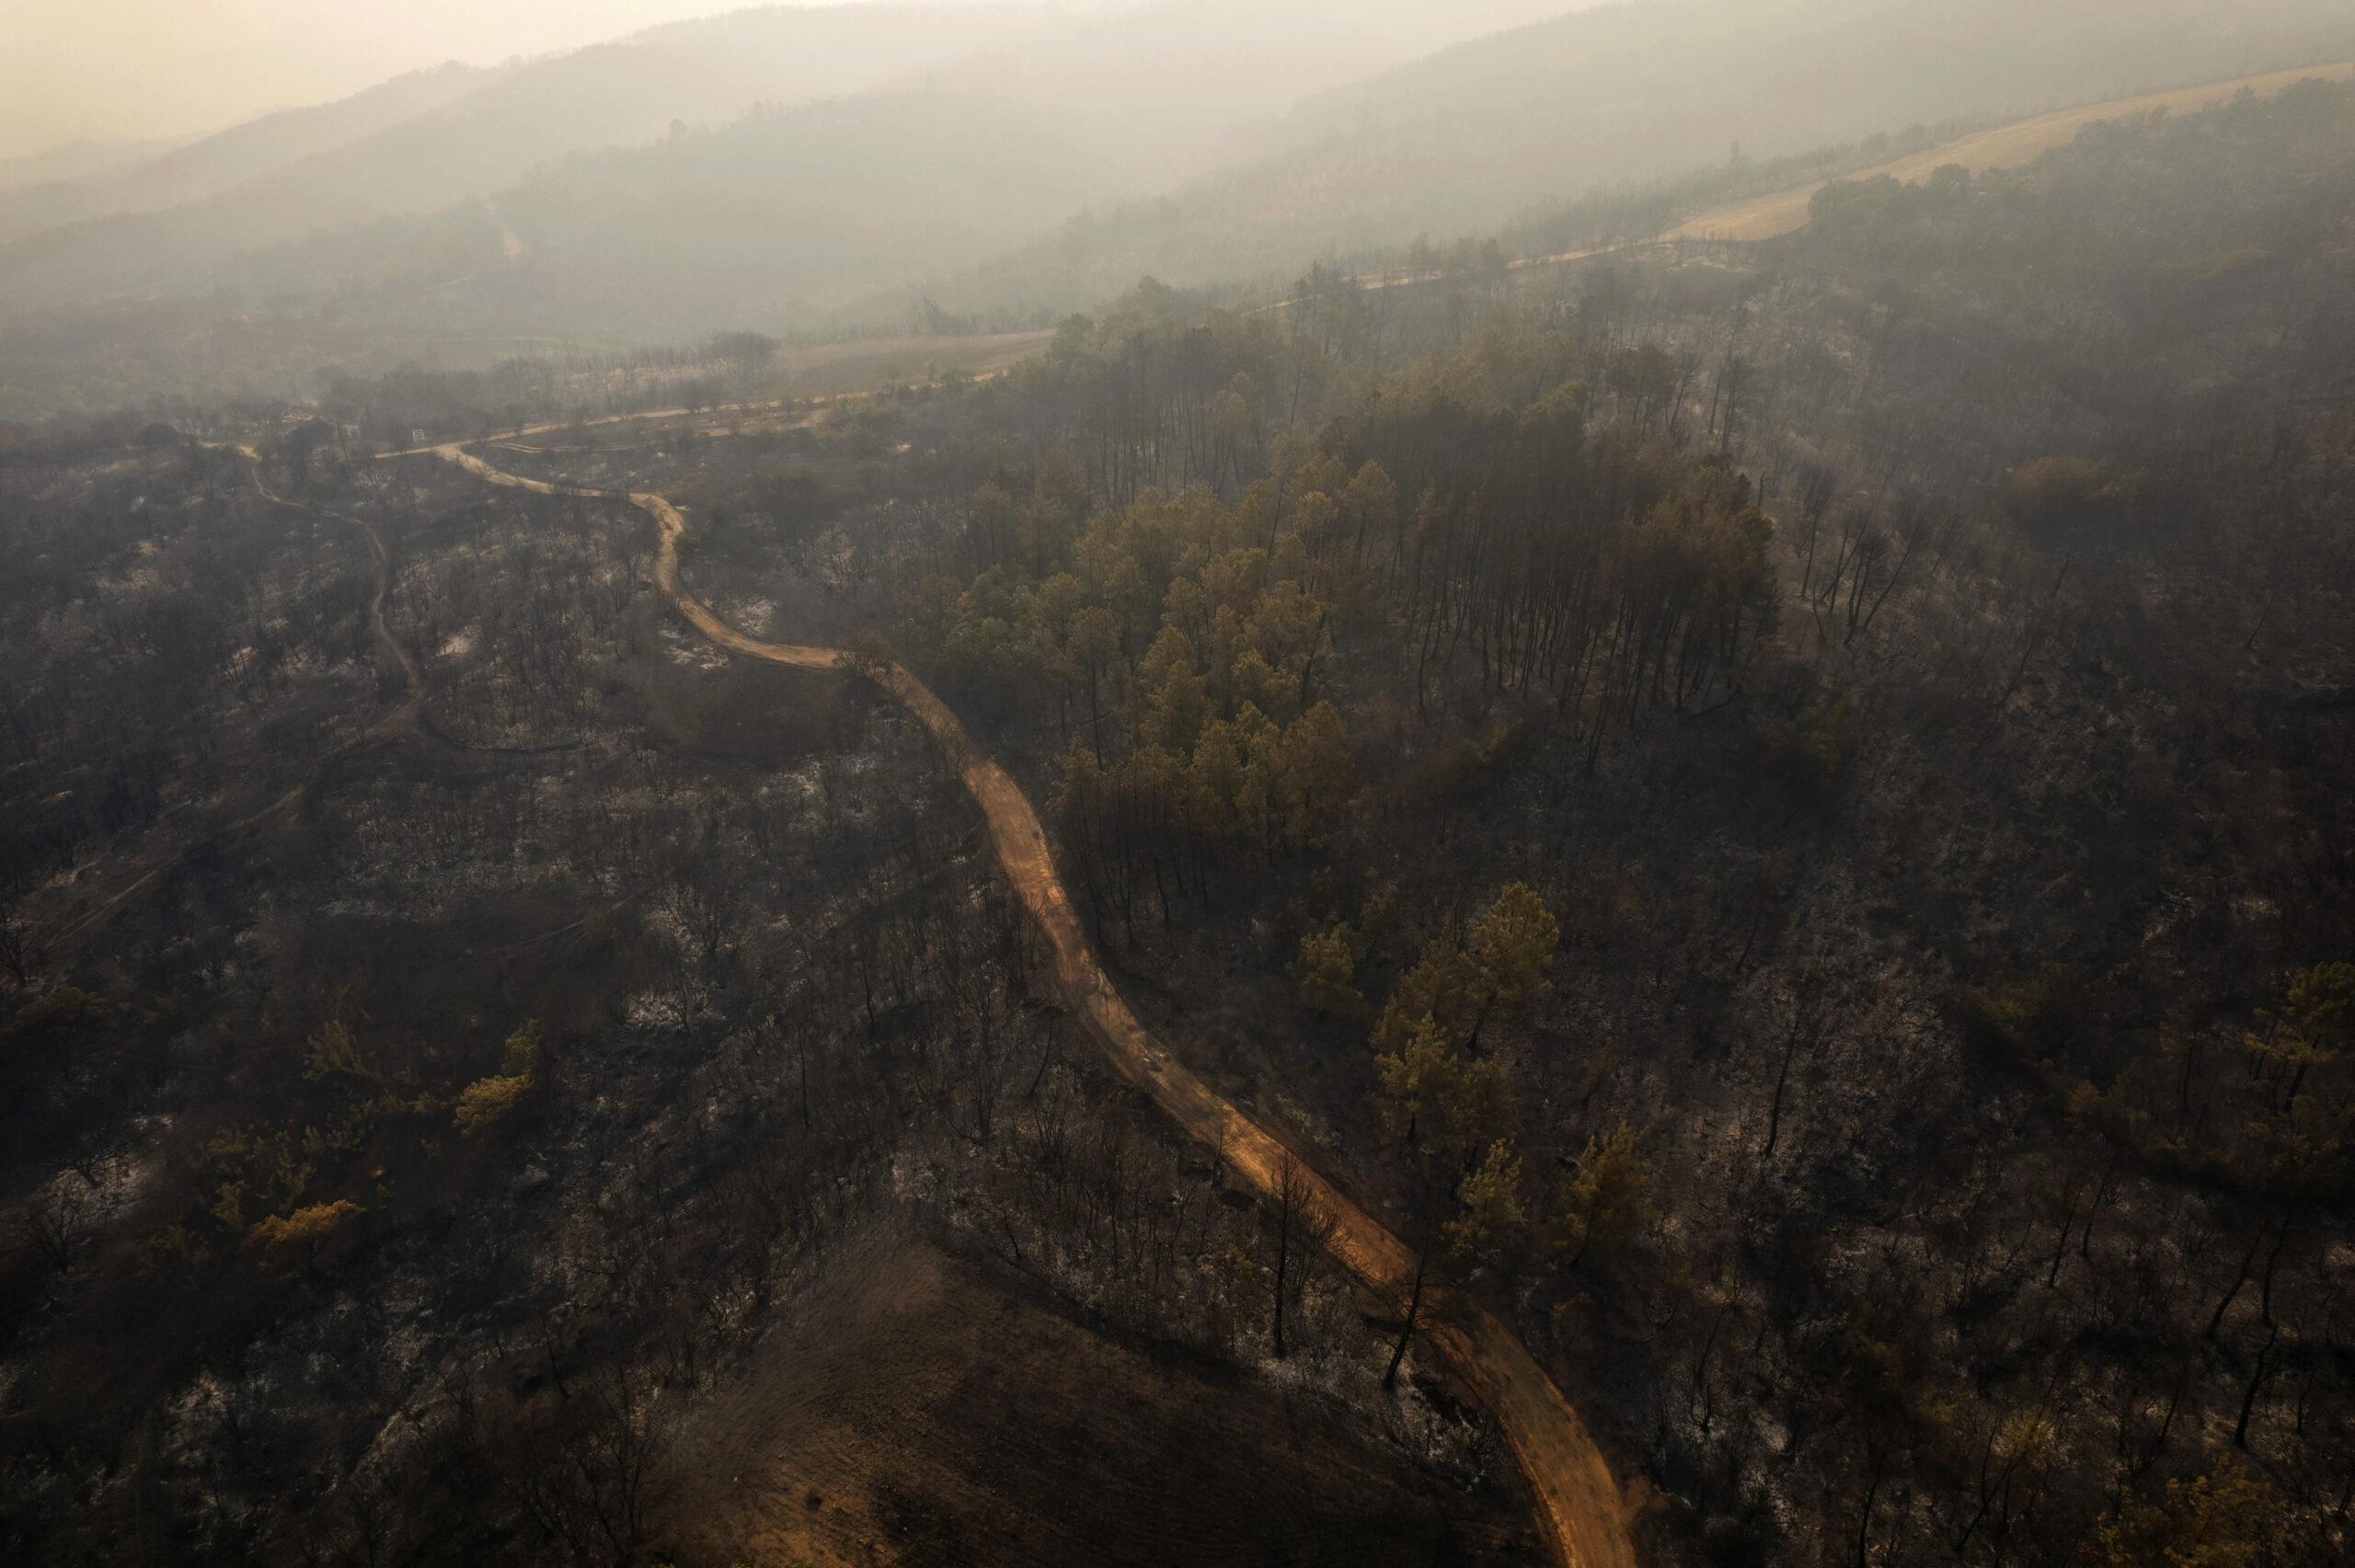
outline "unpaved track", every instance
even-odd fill
[[[289,500],[271,492],[261,478],[258,455],[250,446],[241,445],[236,449],[251,463],[256,489],[271,503],[314,511],[358,529],[366,538],[377,561],[367,612],[372,635],[391,668],[399,673],[406,697],[403,703],[371,725],[362,738],[391,729],[418,722],[425,688],[406,648],[391,635],[383,611],[389,586],[389,555],[378,532],[362,519],[310,503]]]
[[[1281,1143],[1196,1078],[1137,1022],[1097,964],[1058,875],[1040,819],[1014,781],[973,743],[951,711],[903,668],[894,664],[867,672],[925,726],[982,808],[999,863],[1054,950],[1058,983],[1071,1010],[1085,1021],[1120,1072],[1262,1191],[1270,1195],[1288,1153]],[[1452,1292],[1427,1288],[1419,1330],[1496,1419],[1534,1494],[1540,1530],[1565,1568],[1634,1568],[1618,1487],[1580,1417],[1510,1329],[1476,1302]],[[655,520],[661,534],[656,581],[666,599],[706,637],[736,654],[816,670],[846,667],[846,657],[835,649],[760,641],[728,626],[680,583],[678,552],[685,520],[660,495],[641,491],[627,498]],[[1348,1266],[1404,1314],[1414,1273],[1414,1255],[1383,1223],[1302,1165],[1337,1224],[1333,1251]],[[431,451],[489,483],[548,495],[599,496],[611,493],[506,474],[452,442]]]

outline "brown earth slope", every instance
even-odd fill
[[[1402,1457],[1364,1444],[1349,1421],[1315,1392],[1093,1326],[1034,1282],[922,1234],[893,1227],[852,1242],[797,1297],[790,1318],[679,1434],[680,1492],[667,1511],[684,1557],[715,1562],[899,1563],[905,1568],[1091,1568],[1109,1561],[1138,1568],[1417,1568],[1443,1562],[1506,1565],[1540,1562],[1535,1541],[1503,1507],[1473,1512]]]

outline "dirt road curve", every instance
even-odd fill
[[[972,743],[951,711],[904,669],[892,665],[874,674],[896,700],[927,727],[983,810],[999,863],[1054,949],[1059,982],[1070,1009],[1086,1023],[1119,1070],[1264,1192],[1270,1192],[1286,1151],[1279,1142],[1198,1080],[1136,1021],[1097,963],[1057,872],[1039,818],[1012,779]],[[1509,1328],[1474,1302],[1445,1293],[1426,1291],[1422,1333],[1495,1417],[1535,1496],[1539,1528],[1564,1568],[1634,1568],[1618,1487],[1576,1413]],[[727,625],[679,583],[678,548],[685,520],[659,494],[635,493],[630,500],[655,519],[661,532],[657,585],[680,613],[712,642],[743,656],[810,669],[836,669],[844,658],[834,649],[758,641]],[[1319,1196],[1338,1220],[1335,1250],[1347,1265],[1404,1311],[1413,1273],[1413,1255],[1383,1223],[1319,1180]],[[602,492],[522,477],[500,471],[453,443],[431,451],[491,484],[555,495],[596,495]]]

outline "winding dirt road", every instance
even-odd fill
[[[1138,1023],[1099,967],[1057,872],[1040,820],[1015,782],[972,742],[950,709],[903,668],[892,663],[866,672],[927,728],[983,811],[1000,865],[1052,945],[1058,982],[1071,1011],[1086,1022],[1119,1072],[1269,1196],[1289,1155],[1282,1144],[1200,1082]],[[1453,1292],[1426,1288],[1419,1331],[1496,1419],[1534,1496],[1539,1529],[1563,1568],[1633,1568],[1635,1559],[1618,1488],[1580,1417],[1510,1328],[1476,1303]],[[642,491],[627,498],[655,520],[661,534],[657,585],[678,612],[711,642],[743,656],[814,670],[845,667],[846,656],[834,649],[758,640],[726,624],[680,583],[678,550],[686,521],[662,496]],[[1384,1224],[1301,1165],[1337,1225],[1333,1249],[1344,1264],[1404,1315],[1415,1271],[1415,1256]],[[611,492],[509,475],[453,443],[427,450],[491,484],[550,495],[596,497]]]
[[[251,464],[256,489],[264,498],[275,504],[308,510],[354,527],[367,539],[376,560],[367,613],[372,635],[391,669],[398,672],[406,696],[402,703],[372,724],[362,738],[418,721],[425,687],[408,651],[390,632],[383,611],[389,586],[389,554],[375,528],[362,519],[310,503],[291,501],[270,491],[261,477],[259,456],[250,445],[239,445],[235,449]]]

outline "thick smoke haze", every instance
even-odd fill
[[[611,40],[647,28],[731,9],[706,0],[238,0],[230,4],[187,6],[162,0],[89,0],[76,5],[25,5],[0,8],[0,161],[75,143],[134,143],[201,134],[258,113],[350,94],[385,78],[453,61],[481,66]],[[1431,8],[1428,22],[1410,30],[1426,37],[1471,36],[1482,29],[1580,8],[1575,0],[1488,0],[1482,4]],[[1028,9],[1066,17],[1149,8],[1134,0],[1061,0]],[[1378,29],[1395,19],[1375,15],[1396,8],[1374,3],[1362,8]],[[810,8],[870,0],[813,0]]]
[[[236,0],[232,4],[177,5],[162,0],[86,0],[75,5],[28,4],[0,8],[0,159],[73,141],[132,142],[204,132],[259,112],[349,94],[384,78],[455,60],[477,65],[588,45],[649,27],[720,10],[707,0]]]

